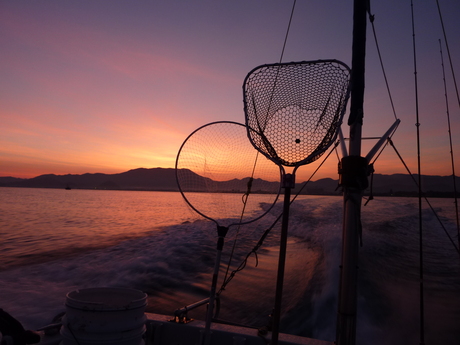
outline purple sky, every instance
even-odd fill
[[[137,168],[174,167],[177,151],[184,140],[196,128],[213,121],[228,120],[244,123],[242,84],[247,73],[256,66],[279,61],[292,3],[286,0],[179,1],[25,0],[5,0],[0,3],[0,176],[31,177],[47,173],[63,174],[92,172],[115,173]],[[451,175],[445,101],[438,39],[443,38],[435,1],[415,1],[417,55],[422,145],[422,174]],[[375,25],[397,113],[402,123],[394,138],[395,144],[412,170],[416,173],[415,112],[410,0],[372,1],[372,11],[376,16]],[[314,1],[298,0],[283,61],[337,59],[351,65],[352,1]],[[382,135],[394,121],[369,25],[364,136]],[[439,0],[455,69],[460,80],[460,2],[456,0]],[[456,155],[460,153],[460,111],[455,94],[445,46],[444,54],[454,148]],[[377,162],[376,172],[387,174],[406,172],[390,147]],[[337,159],[335,154],[317,177],[337,177]],[[298,180],[307,178],[316,164],[298,169]],[[344,134],[348,137],[348,127],[343,125]],[[368,143],[364,146],[363,155],[367,153]]]

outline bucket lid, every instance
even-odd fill
[[[133,309],[146,306],[147,302],[147,294],[139,290],[124,288],[115,288],[104,287],[100,288],[92,288],[80,289],[69,292],[66,297],[66,306],[79,309],[98,310],[120,310]]]

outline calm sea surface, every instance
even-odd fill
[[[186,207],[179,193],[76,190],[13,188],[0,188],[0,223],[2,242],[0,246],[0,259],[2,269],[15,265],[21,265],[64,256],[73,253],[113,245],[127,239],[144,236],[163,227],[197,219],[199,218],[190,208]]]
[[[64,310],[65,293],[78,288],[101,286],[117,286],[137,288],[149,294],[149,311],[170,314],[179,307],[207,297],[215,255],[216,224],[227,225],[238,222],[241,201],[233,195],[201,195],[196,209],[211,213],[215,223],[200,216],[185,203],[180,193],[10,188],[0,188],[0,306],[18,318],[27,328],[35,329],[48,324],[55,315]],[[418,201],[412,198],[377,198],[362,209],[363,245],[360,252],[360,265],[358,311],[358,344],[419,344]],[[298,198],[291,208],[282,331],[327,340],[334,340],[337,305],[337,294],[341,247],[342,198],[327,196],[303,196]],[[424,204],[425,293],[426,333],[427,344],[460,344],[460,259],[431,210]],[[246,269],[235,276],[222,295],[221,318],[254,326],[264,326],[273,307],[279,223],[268,236],[259,252],[257,268],[255,256],[250,257]],[[241,226],[231,226],[224,249],[221,281],[225,275],[226,267],[235,239],[237,243],[230,270],[236,267],[281,213],[280,201],[272,208],[273,196],[258,195],[247,211],[251,219],[268,212],[265,216],[255,222]],[[456,227],[453,199],[433,199],[432,204],[447,230],[456,241]]]

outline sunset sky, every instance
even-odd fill
[[[191,132],[206,123],[224,120],[244,122],[242,86],[246,74],[256,66],[279,61],[293,1],[287,0],[176,0],[126,1],[114,0],[1,0],[0,8],[0,175],[28,178],[43,174],[117,173],[137,168],[173,167],[180,145]],[[439,41],[444,40],[435,0],[418,1],[414,0],[422,152],[422,174],[451,175],[448,133]],[[402,122],[394,138],[395,144],[412,171],[416,172],[416,129],[410,0],[372,1],[371,11],[375,14],[375,25],[397,114]],[[316,1],[298,0],[283,61],[337,59],[351,65],[352,0]],[[383,134],[394,120],[376,53],[370,24],[368,24],[367,74],[364,136],[373,137]],[[460,83],[460,2],[456,0],[439,0],[456,76]],[[455,156],[460,156],[460,111],[455,92],[446,48],[443,43],[443,52]],[[390,147],[376,163],[376,173],[405,173],[405,169]],[[325,177],[337,178],[337,157],[335,153],[315,179]],[[306,180],[317,164],[298,169],[298,180]],[[348,126],[343,125],[344,135],[348,137]]]

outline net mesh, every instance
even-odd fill
[[[199,214],[224,226],[247,223],[259,218],[268,211],[277,198],[280,190],[280,168],[265,157],[259,154],[249,142],[245,126],[236,122],[223,121],[209,124],[201,127],[188,136],[180,148],[176,161],[176,177],[179,188],[186,202]],[[241,214],[244,207],[245,213]],[[249,191],[248,183],[251,183]]]
[[[297,166],[310,163],[319,158],[336,138],[338,128],[342,120],[349,94],[349,81],[350,71],[348,67],[340,61],[332,60],[320,60],[264,65],[256,68],[249,73],[244,82],[244,107],[249,138],[254,146],[262,153],[276,163],[287,166]]]

